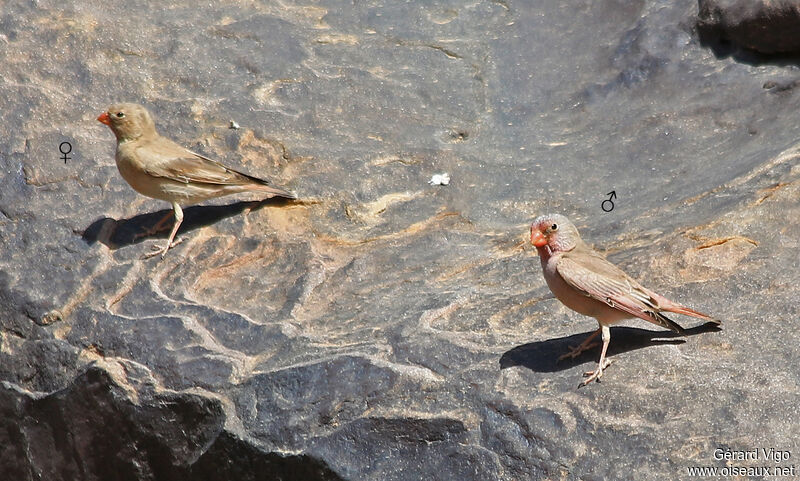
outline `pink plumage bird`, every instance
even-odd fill
[[[610,340],[610,325],[625,319],[637,317],[681,334],[685,332],[681,326],[665,316],[663,311],[687,315],[720,324],[719,320],[672,301],[644,287],[583,242],[576,228],[564,215],[548,214],[536,218],[531,226],[531,243],[537,248],[546,282],[553,294],[567,307],[579,313],[597,319],[600,327],[580,345],[560,358],[573,357],[594,346],[592,340],[602,332],[602,349],[597,369],[583,374],[587,377],[581,385],[586,385],[601,378],[604,370],[610,363],[605,357]]]

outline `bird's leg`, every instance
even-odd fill
[[[576,346],[569,346],[569,352],[562,355],[558,358],[558,362],[568,358],[576,358],[583,352],[596,346],[598,343],[592,341],[601,333],[601,328],[599,328],[586,338],[580,345]]]
[[[175,216],[175,221],[166,245],[162,248],[156,248],[155,251],[145,255],[144,258],[149,258],[161,254],[162,260],[165,256],[167,251],[171,248],[181,243],[183,239],[179,239],[173,242],[173,240],[183,220],[183,213],[181,207],[175,202],[172,203]]]
[[[156,224],[149,228],[144,230],[141,232],[134,235],[134,240],[135,240],[141,237],[149,237],[154,235],[161,231],[166,229],[167,222],[171,217],[173,213],[167,212]]]
[[[581,385],[585,386],[593,381],[598,380],[602,377],[604,369],[610,365],[611,361],[606,358],[606,353],[610,340],[610,327],[601,324],[601,326],[603,345],[599,362],[596,370],[584,373],[584,376],[588,376],[586,380],[583,381]]]

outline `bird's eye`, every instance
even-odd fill
[[[115,114],[117,118],[124,118],[125,116],[125,114],[124,113],[120,111]]]
[[[551,231],[556,231],[558,229],[558,225],[556,224],[552,224],[550,228]]]

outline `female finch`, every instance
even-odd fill
[[[117,143],[115,159],[119,172],[132,188],[145,196],[170,202],[174,210],[175,222],[166,245],[145,257],[161,254],[162,259],[168,250],[181,241],[172,242],[183,219],[183,213],[180,205],[190,205],[210,199],[241,192],[255,192],[264,194],[266,198],[277,196],[294,199],[295,195],[285,190],[270,186],[267,181],[236,171],[201,155],[190,151],[157,133],[153,119],[145,108],[140,105],[131,103],[122,103],[111,106],[96,119],[109,126],[116,137]]]

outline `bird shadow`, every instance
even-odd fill
[[[537,372],[555,372],[565,370],[575,366],[589,362],[597,362],[602,342],[598,334],[597,340],[598,345],[583,352],[575,358],[567,358],[559,362],[558,358],[585,340],[593,331],[586,333],[520,345],[504,353],[499,360],[501,369],[518,366],[522,366]],[[693,328],[686,329],[684,334],[680,334],[670,331],[654,331],[636,328],[624,327],[611,328],[612,339],[607,352],[608,356],[656,345],[673,344],[682,344],[686,342],[683,337],[722,330],[719,326],[711,321]]]
[[[167,238],[174,222],[173,209],[165,209],[160,211],[136,215],[130,218],[117,220],[109,217],[103,217],[96,220],[80,233],[83,240],[89,244],[100,242],[112,250],[142,242],[149,239]],[[184,219],[178,231],[177,235],[213,224],[223,219],[235,216],[247,210],[252,211],[258,210],[266,206],[281,206],[291,204],[293,200],[277,197],[256,201],[241,201],[225,205],[194,206],[183,209]],[[167,215],[172,216],[164,224],[164,228],[151,234],[147,232],[154,228]]]

